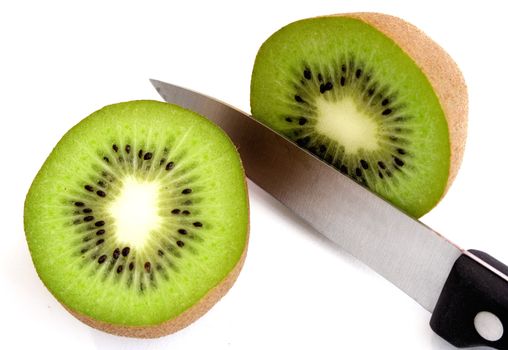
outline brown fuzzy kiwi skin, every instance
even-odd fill
[[[213,288],[194,305],[183,313],[172,319],[157,325],[143,326],[128,326],[108,323],[94,319],[79,313],[69,308],[63,304],[64,308],[79,320],[92,327],[111,334],[121,336],[139,338],[157,338],[174,333],[186,327],[201,317],[209,310],[226,294],[236,281],[245,261],[247,250],[249,236],[247,233],[247,240],[242,254],[239,260],[235,266],[219,284]]]
[[[467,89],[463,76],[457,65],[449,55],[436,43],[418,28],[411,24],[397,17],[379,13],[350,13],[333,15],[358,19],[372,26],[392,40],[414,61],[428,79],[436,94],[443,109],[448,124],[451,151],[450,168],[447,184],[441,198],[445,195],[456,176],[462,161],[467,133],[468,98]]]

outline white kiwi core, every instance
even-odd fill
[[[141,248],[145,245],[151,232],[159,229],[162,221],[160,216],[158,203],[159,199],[159,185],[157,181],[151,181],[141,180],[134,177],[128,177],[123,180],[122,187],[119,194],[111,203],[109,207],[109,213],[114,219],[115,230],[117,239],[121,242],[132,247]]]
[[[317,117],[316,128],[317,132],[321,133],[343,145],[347,154],[355,154],[361,149],[368,151],[374,151],[380,148],[379,140],[379,124],[370,116],[359,109],[353,98],[349,97],[345,97],[339,100],[328,100],[319,96],[315,101],[317,109]]]

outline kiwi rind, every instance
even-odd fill
[[[68,132],[57,145],[44,164],[34,180],[26,199],[24,221],[28,245],[36,269],[43,282],[61,304],[82,321],[92,326],[114,334],[139,337],[158,337],[181,329],[202,315],[222,297],[235,281],[243,265],[248,243],[248,202],[246,182],[238,152],[225,133],[219,128],[205,118],[180,107],[155,101],[132,101],[106,107],[94,113]],[[41,187],[53,187],[64,192],[68,190],[63,182],[72,177],[72,173],[64,169],[75,155],[65,154],[67,149],[80,150],[79,143],[85,141],[81,144],[86,150],[85,143],[90,143],[97,147],[96,140],[90,138],[90,126],[94,131],[99,126],[122,133],[121,122],[116,125],[115,118],[129,117],[131,121],[142,120],[144,114],[150,116],[149,123],[161,123],[160,127],[172,117],[180,120],[180,124],[174,124],[174,128],[185,128],[186,123],[206,135],[218,138],[221,151],[228,153],[231,161],[227,176],[236,190],[235,198],[240,199],[232,216],[237,216],[234,226],[237,230],[234,235],[236,243],[231,242],[231,247],[220,246],[225,248],[224,252],[219,254],[226,254],[223,271],[215,275],[223,274],[214,286],[209,284],[207,291],[196,287],[191,293],[194,299],[178,306],[170,317],[160,315],[147,321],[145,316],[140,320],[123,318],[109,319],[89,314],[72,303],[80,292],[70,290],[70,296],[65,295],[65,286],[55,286],[54,281],[60,278],[48,272],[45,259],[45,239],[40,223],[46,214],[55,214],[56,208],[62,204],[45,191],[40,191]],[[138,304],[137,313],[151,313]],[[97,123],[99,119],[109,119],[108,124]],[[58,167],[50,166],[50,162],[61,163]],[[66,281],[59,281],[60,285],[65,285]],[[182,126],[181,120],[186,121]]]
[[[398,17],[381,13],[367,12],[336,14],[338,16],[357,18],[372,26],[390,38],[410,56],[425,74],[433,88],[442,106],[448,125],[450,145],[451,150],[449,175],[446,187],[441,198],[445,195],[456,177],[462,162],[467,136],[468,116],[468,97],[467,86],[458,65],[444,49],[421,30],[412,24]]]
[[[304,75],[286,79],[282,74],[293,74],[313,62],[305,63],[309,58],[306,54],[302,56],[304,63],[299,67],[292,66],[307,44],[315,54],[320,46],[315,41],[317,37],[326,37],[324,30],[328,33],[327,42],[333,42],[333,31],[325,29],[320,33],[321,27],[329,28],[335,17],[346,17],[345,23],[363,23],[363,28],[368,27],[386,42],[394,42],[391,46],[395,47],[409,59],[422,77],[420,88],[433,93],[426,93],[432,105],[436,114],[441,116],[427,121],[427,130],[440,131],[433,146],[426,150],[437,150],[442,155],[427,159],[425,166],[432,170],[425,175],[413,177],[422,179],[417,187],[413,185],[419,181],[414,181],[401,192],[383,193],[384,197],[414,217],[420,217],[434,207],[445,194],[457,173],[462,157],[467,126],[467,92],[463,77],[454,61],[435,43],[417,28],[398,18],[376,13],[355,13],[328,16],[301,20],[285,26],[266,41],[259,50],[254,67],[251,84],[251,106],[253,116],[276,130],[281,130],[277,120],[283,116],[285,106],[290,103],[278,90],[286,89],[285,85],[296,85],[299,79],[305,80]],[[351,25],[349,30],[360,29],[359,25]],[[289,73],[282,73],[285,66],[289,66]],[[316,61],[318,66],[327,63]],[[362,40],[360,33],[355,40]],[[321,51],[328,57],[327,51]],[[423,179],[432,179],[433,183]],[[324,42],[323,46],[327,47],[328,43]],[[428,106],[421,102],[420,106]],[[360,45],[366,47],[366,42]]]

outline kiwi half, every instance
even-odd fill
[[[181,329],[202,315],[225,294],[237,278],[244,261],[248,239],[248,201],[244,172],[236,149],[224,132],[205,118],[177,106],[154,101],[134,101],[107,106],[86,118],[70,130],[55,147],[35,178],[26,198],[24,219],[26,236],[33,262],[42,281],[60,303],[79,319],[92,326],[114,334],[138,337],[158,337]]]
[[[420,217],[436,205],[453,181],[462,159],[467,127],[467,91],[462,75],[453,60],[434,42],[414,26],[398,18],[378,13],[354,13],[341,15],[307,19],[294,22],[279,30],[263,43],[256,57],[251,80],[251,110],[254,117],[316,155],[359,183],[377,193],[414,217]]]

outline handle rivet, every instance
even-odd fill
[[[481,337],[488,341],[496,341],[500,339],[503,335],[504,330],[503,325],[498,317],[494,314],[490,312],[485,311],[481,311],[475,316],[474,321],[474,325],[476,330]]]

